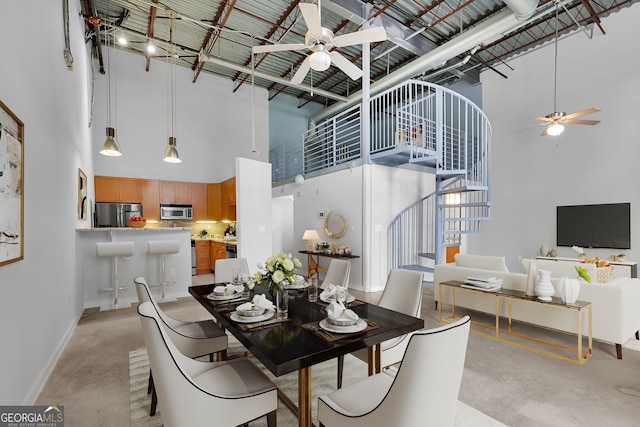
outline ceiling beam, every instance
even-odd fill
[[[213,20],[213,25],[219,26],[219,28],[224,28],[231,14],[235,7],[237,0],[224,0],[221,4]],[[211,53],[220,36],[221,31],[216,31],[210,26],[200,49],[204,49],[207,53]],[[194,76],[192,82],[195,83],[204,65],[203,63],[198,64],[196,61]]]
[[[147,33],[150,37],[154,36],[155,27],[155,23],[157,15],[157,7],[154,6],[150,6],[149,19],[148,24]],[[146,63],[145,70],[148,72],[150,68],[151,57],[147,53],[146,58]],[[159,0],[152,0],[153,3],[157,4]]]

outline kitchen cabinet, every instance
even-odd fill
[[[236,221],[236,181],[235,177],[233,177],[221,183],[221,213],[222,219]]]
[[[211,254],[211,268],[215,271],[215,261],[218,259],[223,259],[227,257],[226,251],[226,247],[225,243],[213,241],[209,244],[211,245],[210,256]]]
[[[94,176],[94,183],[96,202],[117,202],[140,203],[142,199],[141,186],[141,180],[137,178],[128,178],[108,176]]]
[[[141,179],[141,192],[142,196],[141,199],[143,206],[143,213],[145,218],[151,220],[160,220],[160,213],[159,206],[160,202],[159,187],[159,180],[151,180]]]
[[[207,184],[208,212],[208,219],[214,221],[218,221],[222,219],[221,204],[221,184],[219,183]]]
[[[210,273],[212,269],[211,259],[210,252],[210,243],[207,239],[202,241],[195,241],[196,255],[196,273],[201,274]]]
[[[191,201],[193,208],[193,220],[198,221],[209,220],[208,209],[208,188],[206,183],[191,183]]]
[[[171,181],[160,181],[160,203],[175,204],[192,204],[191,186],[191,182]]]

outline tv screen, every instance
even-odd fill
[[[557,206],[557,246],[578,246],[588,248],[601,248],[630,249],[630,203],[583,205],[571,206]]]

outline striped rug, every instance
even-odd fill
[[[150,403],[151,399],[147,392],[149,369],[147,354],[145,348],[129,352],[130,374],[130,401],[131,427],[162,427],[160,402],[155,416],[149,416]],[[337,369],[336,359],[312,366],[313,402],[313,420],[317,426],[317,400],[318,396],[330,393],[336,389]],[[505,427],[504,425],[463,403],[459,401],[456,416],[456,426],[493,427]],[[275,378],[256,358],[250,358],[279,388],[297,404],[297,372]],[[366,364],[351,356],[346,356],[345,360],[343,384],[347,385],[366,376],[367,370]],[[278,426],[287,427],[297,427],[297,417],[280,401],[277,414]],[[229,335],[229,354],[242,353],[244,349],[236,339]],[[259,427],[266,426],[266,417],[249,424],[253,427]]]

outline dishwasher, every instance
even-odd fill
[[[237,245],[235,244],[226,243],[226,257],[229,258],[237,258]]]
[[[191,272],[192,276],[196,276],[196,249],[195,240],[191,238]]]

